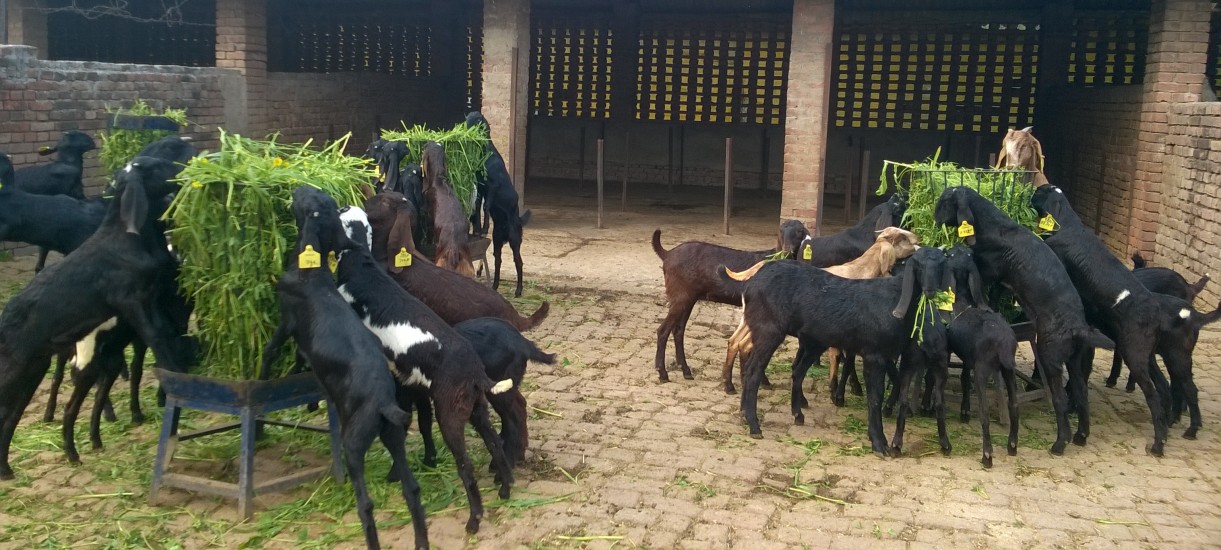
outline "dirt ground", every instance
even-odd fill
[[[695,238],[752,250],[774,245],[778,197],[741,192],[730,236],[721,235],[721,211],[715,193],[690,191],[635,195],[622,213],[617,186],[609,193],[603,229],[596,229],[591,185],[531,190],[527,197],[534,211],[523,248],[528,292],[551,300],[550,318],[527,336],[561,359],[555,366],[531,365],[524,386],[531,407],[529,460],[519,468],[513,497],[550,503],[494,508],[475,537],[463,533],[466,509],[445,509],[428,516],[429,534],[436,548],[650,547],[655,548],[1007,548],[1218,547],[1221,543],[1221,441],[1216,428],[1221,411],[1221,333],[1207,330],[1197,350],[1195,371],[1205,423],[1197,441],[1182,440],[1183,424],[1173,426],[1164,459],[1145,454],[1152,431],[1142,396],[1104,387],[1097,372],[1089,385],[1094,423],[1089,443],[1057,457],[1046,452],[1055,433],[1045,401],[1022,406],[1020,453],[1012,458],[999,451],[991,471],[980,467],[978,423],[962,424],[951,414],[952,456],[937,452],[934,424],[922,418],[909,427],[904,457],[882,460],[867,452],[862,400],[852,397],[844,409],[829,404],[825,369],[816,369],[807,391],[811,404],[804,427],[791,424],[786,363],[795,349],[789,344],[776,354],[771,377],[777,387],[760,392],[763,440],[751,440],[737,414],[738,398],[724,394],[717,379],[725,339],[737,321],[735,309],[710,303],[696,306],[687,333],[687,353],[697,379],[659,383],[653,366],[657,326],[666,311],[660,263],[648,244],[652,231],[660,226],[665,247]],[[10,526],[1,544],[16,548],[73,543],[53,536],[59,525],[122,516],[83,542],[97,546],[301,547],[309,536],[257,538],[263,525],[287,503],[309,508],[321,488],[258,497],[254,522],[238,523],[233,503],[171,489],[154,505],[146,504],[148,476],[108,476],[65,463],[55,438],[20,440],[19,480],[0,488],[0,525]],[[106,450],[89,451],[82,420],[78,435],[87,467],[155,442],[159,415],[149,406],[150,422],[108,435]],[[382,544],[402,548],[411,545],[410,525],[390,516],[391,503],[377,502]],[[0,264],[3,285],[29,278],[29,259]],[[27,413],[18,434],[40,429],[45,387]],[[129,536],[162,515],[157,532],[178,542],[156,543]],[[70,510],[65,518],[49,520],[39,503]],[[1109,352],[1096,358],[1096,371],[1110,368]],[[359,548],[358,535],[334,546]],[[480,487],[492,487],[491,475],[480,471]],[[348,512],[337,521],[354,525],[355,515]],[[1028,348],[1019,367],[1029,370]],[[957,377],[948,385],[957,399]]]

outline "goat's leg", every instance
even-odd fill
[[[1092,369],[1093,347],[1078,344],[1078,348],[1070,358],[1068,388],[1070,398],[1078,415],[1078,428],[1073,439],[1074,445],[1085,446],[1090,432],[1090,405],[1088,399],[1088,379]]]
[[[1119,377],[1122,371],[1122,365],[1123,365],[1121,357],[1119,353],[1114,353],[1111,369],[1105,381],[1105,387],[1112,388],[1116,386]],[[1129,392],[1134,390],[1133,387]]]
[[[518,225],[510,231],[509,244],[513,254],[515,268],[517,277],[514,297],[520,297],[522,293],[523,279],[523,263],[520,250],[522,242],[522,228]]]
[[[482,500],[474,477],[473,468],[466,450],[464,427],[470,416],[470,410],[459,410],[462,404],[444,399],[437,400],[448,405],[437,408],[436,413],[442,437],[454,458],[458,474],[466,493],[470,510],[466,531],[471,534],[478,532],[480,522],[484,514]]]
[[[960,421],[964,423],[969,422],[970,416],[970,397],[972,374],[972,368],[964,361],[962,367],[960,378],[960,382],[962,394],[960,409]],[[983,405],[983,401],[985,397],[982,391],[977,391],[981,404],[981,414],[985,414],[986,409]],[[989,447],[988,452],[990,457],[991,450]],[[982,376],[986,373],[977,373]]]
[[[848,383],[849,383],[851,392],[858,397],[865,395],[860,381],[858,377],[857,369],[855,367],[856,354],[845,354],[841,353],[844,357],[846,362],[849,367],[847,370]]]
[[[49,250],[49,249],[42,247],[38,247],[38,256],[34,270],[36,274],[40,273],[44,269]]]
[[[1037,366],[1042,372],[1051,395],[1053,408],[1055,412],[1057,423],[1057,437],[1050,450],[1052,454],[1062,455],[1069,440],[1071,431],[1068,418],[1069,412],[1068,397],[1061,379],[1061,368],[1072,352],[1073,339],[1050,335],[1040,335],[1037,350]]]
[[[829,352],[830,358],[828,371],[829,385],[829,391],[834,395],[837,389],[838,383],[837,384],[840,368],[840,351],[836,348],[829,348]]]
[[[835,386],[832,392],[831,399],[833,404],[838,407],[844,407],[846,401],[845,397],[846,389],[849,377],[855,375],[855,355],[848,354],[844,359],[839,377],[835,382]]]
[[[694,307],[693,302],[690,307],[685,310],[674,328],[674,334],[676,361],[682,372],[684,379],[691,380],[695,378],[687,362],[685,351],[685,330]]]
[[[921,409],[920,414],[927,417],[935,415],[935,406],[933,402],[934,396],[933,397],[936,373],[934,368],[930,368],[925,370],[922,382],[922,388],[923,392],[920,404]]]
[[[147,347],[142,341],[137,338],[132,340],[133,359],[129,371],[130,405],[132,422],[134,426],[143,424],[145,417],[141,409],[139,401],[140,386],[142,378],[145,355]]]
[[[944,389],[948,375],[948,355],[941,355],[932,367],[933,375],[933,406],[937,421],[939,444],[943,455],[949,456],[952,450],[951,443],[948,436],[946,424],[946,411],[944,395]]]
[[[981,464],[986,468],[991,468],[993,464],[993,447],[990,434],[990,418],[988,400],[987,384],[996,370],[996,366],[989,362],[984,362],[980,371],[976,373],[975,381],[977,394],[979,399],[979,414],[981,430],[982,446]],[[969,399],[965,396],[968,392],[967,371],[974,366],[968,366],[964,361],[963,368],[964,377],[963,386],[964,399],[964,410]],[[969,413],[963,412],[963,422],[969,417]],[[1011,427],[1016,425],[1016,421],[1010,418]]]
[[[0,480],[9,480],[15,478],[9,462],[9,453],[15,429],[25,409],[50,365],[51,355],[43,355],[35,357],[25,364],[15,363],[12,358],[6,355],[0,355],[0,385],[0,391],[10,399],[0,400]]]
[[[105,358],[95,355],[94,359],[74,375],[74,389],[65,407],[61,430],[64,452],[71,464],[80,464],[80,457],[74,440],[75,424],[80,410],[90,390],[94,388],[102,374],[102,368],[105,362]],[[97,395],[102,395],[100,386]],[[98,397],[94,399],[102,399]]]
[[[884,457],[889,456],[890,450],[883,430],[881,410],[884,390],[884,373],[889,359],[869,353],[862,356],[865,372],[868,408],[868,431],[872,449],[877,456]]]
[[[100,420],[105,404],[110,402],[109,397],[110,390],[117,378],[117,366],[114,371],[104,368],[98,380],[95,395],[95,401],[90,420],[90,440],[92,449],[99,450],[103,448],[103,444],[100,433]],[[122,365],[123,360],[120,349],[120,355],[113,360],[118,365]]]
[[[357,511],[365,538],[367,548],[373,549],[380,548],[376,524],[373,514],[373,503],[368,493],[365,475],[365,452],[370,444],[353,441],[351,437],[345,437],[345,457],[349,475],[355,494]]]
[[[802,385],[813,360],[821,356],[823,350],[814,344],[802,341],[799,345],[797,357],[793,364],[791,376],[792,383],[791,388],[791,411],[796,425],[804,425],[805,418],[802,408],[808,406],[808,401],[805,397]]]
[[[500,226],[493,229],[493,251],[494,267],[492,271],[493,275],[492,287],[498,291],[499,286],[502,261],[502,248],[506,241],[506,237]]]
[[[1193,369],[1192,349],[1175,348],[1165,350],[1162,355],[1174,385],[1178,387],[1189,410],[1190,422],[1188,427],[1183,434],[1184,439],[1196,439],[1199,428],[1203,425],[1198,400],[1198,388],[1194,382]]]
[[[1117,343],[1117,349],[1123,356],[1124,363],[1128,365],[1131,375],[1135,378],[1143,393],[1150,411],[1154,428],[1154,441],[1148,450],[1152,455],[1160,457],[1164,455],[1164,443],[1167,437],[1168,427],[1166,423],[1166,414],[1169,403],[1169,389],[1160,374],[1160,384],[1156,384],[1151,374],[1150,364],[1153,354],[1153,330],[1135,332]]]
[[[490,454],[492,463],[496,470],[496,476],[500,484],[499,497],[503,499],[509,498],[514,479],[512,467],[505,455],[500,439],[489,419],[488,405],[485,399],[478,399],[472,409],[471,415],[469,420],[481,437]]]
[[[912,365],[909,357],[905,354],[900,360],[898,383],[892,391],[892,396],[897,397],[897,415],[895,432],[890,445],[890,454],[894,456],[900,456],[903,442],[907,418],[912,412],[909,401],[908,389],[921,368]]]
[[[657,332],[657,349],[655,367],[658,372],[660,382],[669,382],[665,361],[665,353],[667,342],[675,331],[675,326],[683,319],[687,318],[694,306],[694,300],[689,301],[685,300],[681,301],[671,298],[667,314],[659,326]],[[676,356],[680,347],[676,338]]]
[[[388,422],[384,422],[379,436],[392,458],[392,467],[395,471],[396,477],[401,480],[402,494],[407,504],[412,520],[416,548],[425,550],[429,548],[424,508],[421,501],[419,484],[408,465],[405,450],[405,426],[401,426]]]
[[[769,326],[764,326],[757,330],[753,330],[754,347],[742,368],[743,388],[740,400],[740,409],[749,428],[749,436],[755,439],[762,439],[762,433],[760,428],[757,410],[758,391],[763,377],[763,372],[770,361],[775,351],[783,341],[785,335]]]
[[[1007,404],[1009,412],[1009,434],[1007,442],[1007,454],[1014,457],[1017,453],[1018,429],[1019,425],[1016,376],[1016,362],[1013,352],[1001,354],[999,359],[1001,376],[1004,382],[1008,400]]]
[[[47,407],[44,413],[43,422],[53,422],[56,408],[58,395],[64,376],[69,353],[60,353],[55,356],[55,367],[49,392]]]
[[[424,449],[423,463],[430,468],[435,468],[437,464],[437,451],[432,429],[433,421],[433,408],[429,392],[422,390],[414,390],[412,398],[419,417],[417,423],[423,441]]]
[[[886,368],[883,380],[889,380],[890,386],[890,392],[886,398],[882,410],[883,416],[888,416],[892,415],[901,391],[908,391],[907,389],[899,390],[899,370],[892,361]]]

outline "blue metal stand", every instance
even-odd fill
[[[334,410],[328,406],[328,426],[295,424],[262,418],[263,414],[325,400],[325,396],[312,373],[302,373],[275,380],[261,381],[231,381],[173,372],[158,368],[155,372],[166,395],[166,404],[149,497],[151,503],[163,485],[238,499],[239,515],[248,520],[252,515],[252,500],[256,493],[284,491],[325,475],[328,471],[340,482],[344,480],[339,444],[340,426]],[[332,463],[255,484],[254,475],[255,435],[260,426],[269,424],[329,433]],[[178,442],[231,430],[239,427],[241,435],[238,484],[223,482],[207,478],[166,471]],[[182,408],[237,415],[240,421],[183,434],[177,432]]]

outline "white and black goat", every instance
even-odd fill
[[[407,463],[405,447],[405,428],[411,418],[396,402],[394,381],[378,338],[368,330],[337,290],[333,278],[322,259],[335,252],[350,256],[356,246],[345,239],[334,200],[317,189],[304,185],[294,189],[292,210],[300,232],[289,265],[277,284],[281,310],[280,323],[264,350],[261,372],[270,372],[270,366],[279,356],[282,346],[290,336],[296,341],[299,354],[306,359],[340,418],[341,444],[356,496],[357,509],[368,548],[379,548],[376,524],[364,474],[364,457],[375,438],[380,438],[393,459],[392,467],[401,481],[402,493],[412,516],[416,548],[429,549],[420,488]],[[314,261],[305,256],[312,253]]]
[[[1000,282],[1013,290],[1023,310],[1035,324],[1037,342],[1036,359],[1042,367],[1051,390],[1053,406],[1057,417],[1057,437],[1051,448],[1053,454],[1062,454],[1070,438],[1071,429],[1069,423],[1070,403],[1061,380],[1062,369],[1067,366],[1069,387],[1084,400],[1086,379],[1081,367],[1083,354],[1091,347],[1113,348],[1113,343],[1087,324],[1081,299],[1059,259],[1034,233],[1020,225],[973,189],[965,187],[950,187],[938,199],[934,211],[935,223],[956,229],[974,253],[975,261],[985,283]],[[1088,411],[1077,406],[1079,429],[1072,441],[1083,446],[1089,433]]]
[[[750,334],[750,352],[742,371],[744,388],[740,402],[752,437],[761,438],[757,409],[757,396],[763,373],[774,352],[787,335],[795,336],[814,360],[832,345],[863,358],[868,398],[868,431],[873,451],[887,457],[892,453],[882,428],[883,373],[908,346],[917,303],[913,298],[919,289],[927,298],[933,299],[944,277],[945,255],[936,249],[920,249],[907,261],[902,276],[879,279],[855,280],[841,278],[800,262],[770,262],[743,284],[743,322]],[[811,361],[793,365],[791,411],[797,424],[805,422],[801,407],[804,400],[801,383]],[[728,280],[732,276],[719,268],[720,275]]]
[[[1191,412],[1191,424],[1184,436],[1193,439],[1200,425],[1197,391],[1193,378],[1192,355],[1198,330],[1205,324],[1215,319],[1218,313],[1202,314],[1196,311],[1189,302],[1172,296],[1152,293],[1132,274],[1080,220],[1059,188],[1047,184],[1037,189],[1030,200],[1039,217],[1049,216],[1055,227],[1043,240],[1062,262],[1085,303],[1096,313],[1098,328],[1115,340],[1116,349],[1144,394],[1154,423],[1154,441],[1149,451],[1156,456],[1162,456],[1172,404],[1171,392],[1153,361],[1155,352],[1162,356],[1171,377],[1181,389]],[[1075,406],[1088,415],[1088,402],[1084,392],[1072,395]],[[1083,373],[1088,376],[1091,364],[1082,364]],[[1083,435],[1089,436],[1087,424]]]
[[[159,363],[174,370],[182,364],[172,324],[154,305],[152,299],[160,271],[166,264],[168,252],[153,235],[158,230],[150,204],[162,200],[177,188],[164,177],[166,162],[138,156],[122,173],[117,183],[115,196],[98,231],[64,260],[48,268],[8,302],[0,316],[0,480],[14,477],[7,457],[16,425],[47,369],[52,353],[64,352],[106,320],[116,316],[130,324],[153,351]],[[8,158],[0,154],[0,165],[8,164]]]
[[[376,335],[399,383],[412,392],[427,392],[431,397],[442,437],[454,457],[459,475],[466,491],[471,511],[466,528],[469,533],[476,533],[484,511],[466,447],[464,428],[468,422],[473,425],[487,446],[501,482],[499,496],[508,499],[513,479],[512,471],[490,419],[485,393],[501,394],[515,386],[511,378],[496,382],[490,379],[471,344],[424,304],[401,288],[374,259],[367,246],[372,237],[372,229],[363,210],[352,207],[334,215],[343,225],[343,240],[353,243],[341,251],[338,261],[339,292],[371,332]],[[416,396],[401,404],[404,408],[423,401]]]

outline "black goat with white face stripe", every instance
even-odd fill
[[[421,411],[421,424],[425,419],[428,398],[419,398],[419,392],[427,391],[433,402],[443,438],[454,457],[472,510],[466,527],[469,533],[477,532],[483,509],[471,462],[466,451],[464,428],[468,421],[475,427],[489,450],[501,482],[500,497],[508,498],[513,478],[499,439],[490,421],[485,391],[498,395],[514,387],[511,378],[496,383],[490,379],[471,344],[424,304],[401,288],[375,260],[367,247],[358,245],[341,252],[338,268],[339,292],[357,313],[367,328],[377,336],[399,383],[409,391],[399,393],[400,404],[407,409],[413,401]],[[340,215],[348,239],[359,242],[369,238],[369,223],[362,209],[350,206]],[[435,462],[430,432],[425,435],[426,459]]]

